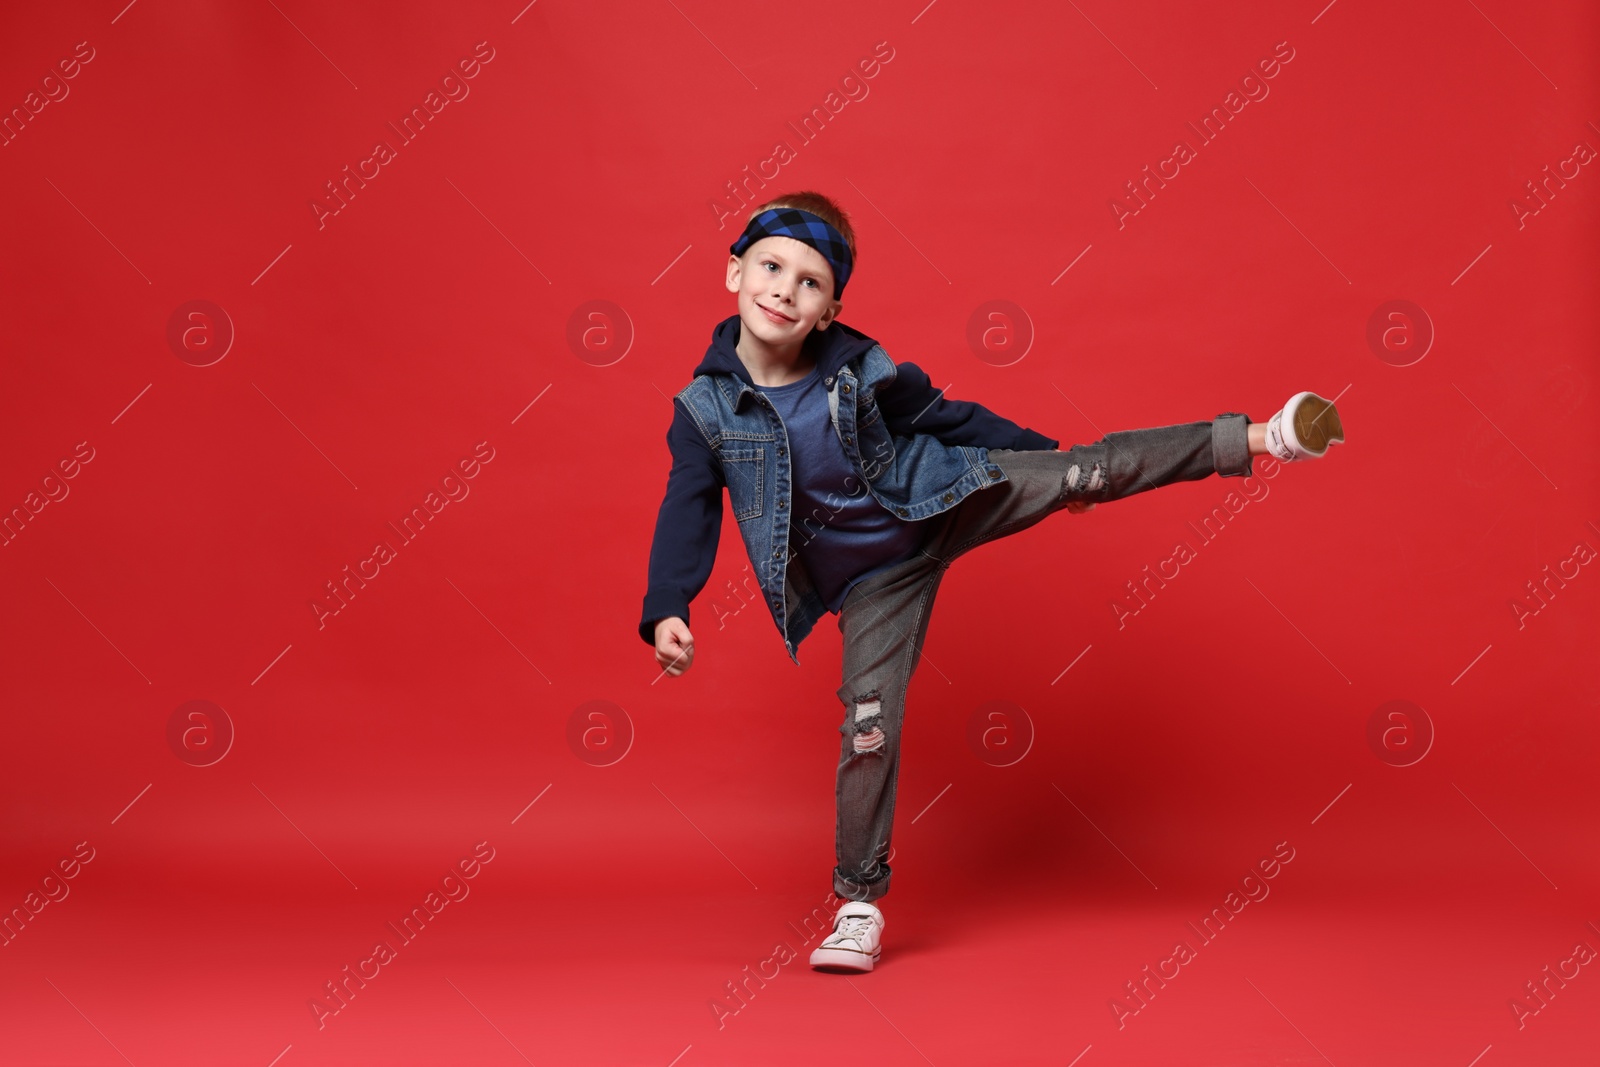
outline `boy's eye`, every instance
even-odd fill
[[[813,288],[819,288],[819,284],[816,279],[808,276],[804,279],[804,283],[809,285]],[[777,269],[776,263],[770,261],[763,261],[761,266]]]

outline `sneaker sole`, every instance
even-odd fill
[[[1311,394],[1304,398],[1296,408],[1293,421],[1293,427],[1296,438],[1305,450],[1315,455],[1322,455],[1331,443],[1342,442],[1344,438],[1342,427],[1336,408],[1332,402]]]
[[[810,957],[810,966],[815,969],[832,972],[866,973],[871,971],[881,952],[870,955],[849,950],[837,949],[816,949]]]

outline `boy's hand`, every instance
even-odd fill
[[[655,630],[656,643],[655,648],[657,663],[669,674],[675,676],[681,675],[692,665],[694,653],[693,637],[688,627],[682,618],[670,617],[658,621]]]
[[[1073,501],[1065,505],[1065,510],[1071,513],[1083,513],[1093,509],[1097,505],[1093,502]],[[1063,451],[1056,447],[1053,451],[1058,452]]]

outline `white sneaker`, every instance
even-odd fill
[[[881,953],[881,937],[885,922],[882,912],[870,902],[849,901],[837,910],[835,930],[811,954],[809,962],[813,968],[828,971],[870,972]]]
[[[1296,394],[1267,421],[1266,444],[1269,454],[1280,461],[1289,462],[1321,457],[1330,445],[1344,441],[1342,425],[1334,403],[1311,392],[1302,391]]]

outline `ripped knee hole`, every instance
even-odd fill
[[[1093,463],[1085,490],[1088,491],[1096,491],[1103,487],[1104,483],[1103,469],[1101,463]],[[1066,486],[1068,490],[1077,490],[1081,477],[1081,465],[1074,464],[1069,468],[1066,478]]]
[[[853,742],[854,751],[858,753],[881,750],[885,742],[885,736],[881,727],[881,694],[875,689],[856,698],[854,717],[852,722]]]

